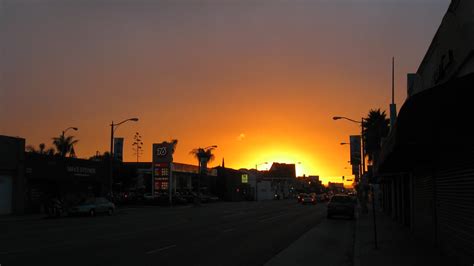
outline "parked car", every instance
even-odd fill
[[[333,196],[332,197],[327,207],[327,218],[330,218],[336,215],[346,216],[352,219],[355,217],[355,205],[353,200],[352,197],[342,194],[337,194]]]
[[[219,201],[219,197],[212,195],[208,196],[210,197],[210,202],[215,202]]]
[[[88,215],[93,216],[100,213],[107,213],[108,215],[112,215],[115,211],[115,204],[102,197],[98,197],[96,198],[91,198],[87,199],[76,205],[72,207],[68,210],[68,214],[71,215],[75,215],[84,214]]]
[[[181,194],[177,192],[178,193],[176,193],[172,196],[172,200],[173,204],[184,204],[188,203],[187,199],[186,199],[182,196],[181,195]]]
[[[297,196],[297,202],[300,203],[301,203],[301,202],[303,198],[306,194],[307,193],[299,193]]]
[[[194,201],[194,196],[192,192],[188,191],[183,191],[179,192],[179,195],[187,201],[187,203],[193,203]]]
[[[306,204],[314,204],[312,205],[316,204],[316,198],[315,194],[311,193],[312,194],[305,194],[302,198],[301,202],[303,205]]]

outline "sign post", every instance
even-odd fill
[[[172,204],[172,173],[173,151],[174,147],[173,143],[165,142],[157,144],[153,144],[152,149],[152,161],[152,195],[154,195],[159,191],[168,190],[170,204]]]

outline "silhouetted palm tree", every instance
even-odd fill
[[[367,156],[369,161],[372,162],[377,159],[381,149],[381,143],[382,139],[388,135],[389,131],[389,127],[390,121],[387,117],[385,111],[382,112],[380,109],[371,109],[369,112],[368,117],[363,119],[363,136],[365,153]]]
[[[211,147],[193,149],[190,153],[191,154],[197,159],[200,167],[199,168],[199,173],[197,181],[197,188],[196,188],[198,196],[196,200],[199,205],[200,197],[200,180],[202,175],[206,175],[207,173],[207,163],[213,160],[215,156],[212,152],[216,147],[215,146],[211,146]]]
[[[177,139],[173,139],[169,142],[172,144],[172,153],[173,155],[175,151],[178,143],[178,140]]]
[[[189,153],[191,154],[197,159],[199,164],[201,167],[200,171],[202,171],[207,168],[207,163],[211,161],[215,158],[214,154],[211,152],[216,148],[214,147],[210,147],[206,148],[198,148],[194,149]]]
[[[50,155],[50,156],[54,155],[55,152],[53,148],[46,148],[46,145],[43,143],[42,143],[38,145],[38,149],[37,149],[32,145],[30,145],[26,146],[26,151],[29,152],[37,154],[46,155]]]
[[[79,140],[75,139],[74,140],[74,136],[67,136],[61,135],[58,137],[53,138],[53,144],[61,157],[65,157],[69,154],[70,154],[73,149],[73,145],[78,143]]]

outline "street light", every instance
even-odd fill
[[[364,138],[363,132],[364,126],[364,118],[363,118],[359,121],[354,120],[346,117],[334,116],[333,119],[334,120],[344,119],[361,125],[361,129],[362,155],[362,163],[361,180],[363,180],[362,184],[366,185],[367,180],[363,179],[362,178],[363,175],[365,171],[365,159]],[[373,213],[374,233],[374,237],[375,249],[377,249],[377,238],[376,223],[375,202],[375,196],[374,190],[372,185],[372,197],[373,195],[372,201]],[[365,212],[367,207],[363,207]]]
[[[364,118],[360,118],[362,119],[359,121],[349,118],[341,116],[335,116],[334,115],[333,120],[338,120],[342,119],[347,120],[351,122],[359,124],[361,127],[361,142],[362,154],[361,152],[362,158],[362,167],[361,176],[364,174],[365,170],[365,151],[364,147],[363,128],[363,124]],[[341,145],[345,145],[343,144],[341,143]]]
[[[341,142],[340,145],[350,145],[350,143]]]
[[[203,148],[203,150],[212,149],[214,149],[218,147],[217,145],[214,145],[210,146]]]
[[[116,124],[112,121],[110,125],[111,127],[111,131],[110,150],[110,154],[109,152],[110,158],[110,189],[109,187],[111,195],[113,194],[113,166],[114,150],[113,152],[114,146],[114,133],[115,131],[120,125],[129,121],[137,122],[140,119],[136,118],[131,118],[124,120],[121,122]]]
[[[268,164],[268,162],[262,162],[264,163],[257,164],[255,165],[255,169],[258,170],[258,166],[266,164]]]
[[[66,129],[62,131],[62,137],[64,138],[66,132],[71,129],[75,131],[79,130],[78,129],[77,127],[70,127],[66,128]]]

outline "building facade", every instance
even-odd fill
[[[474,116],[472,104],[474,81],[474,1],[458,0],[452,2],[417,72],[408,76],[407,98],[400,111],[395,125],[387,139],[383,144],[380,159],[374,173],[383,192],[376,202],[396,220],[409,227],[416,237],[423,240],[428,245],[435,245],[440,252],[452,258],[453,265],[470,265],[474,259],[474,140],[469,126]]]

